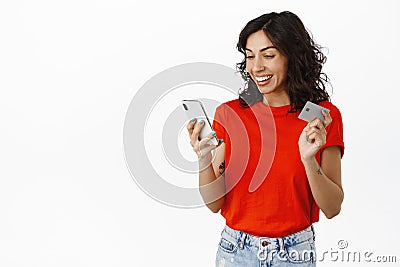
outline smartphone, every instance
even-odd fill
[[[325,108],[309,101],[307,101],[305,105],[299,115],[298,118],[308,122],[310,122],[317,118],[319,118],[322,122],[325,120],[323,114],[322,115],[322,110],[327,108]]]
[[[182,100],[182,104],[185,112],[186,113],[189,120],[193,119],[193,118],[197,119],[197,123],[201,120],[203,120],[205,124],[204,125],[199,135],[199,138],[202,139],[208,135],[209,133],[213,131],[211,122],[210,121],[208,117],[205,109],[204,106],[200,100]],[[207,144],[218,145],[218,140],[216,136],[211,139],[211,140],[206,143],[209,143]]]

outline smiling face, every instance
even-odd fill
[[[287,74],[287,59],[272,43],[262,29],[248,36],[245,50],[246,52],[246,68],[251,77],[264,97],[269,102],[276,102],[281,105],[290,103],[289,97],[285,89],[285,86]]]

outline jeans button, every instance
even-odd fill
[[[267,241],[263,241],[262,243],[262,247],[263,245],[264,247],[268,245],[269,243]]]

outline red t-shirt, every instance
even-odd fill
[[[282,237],[303,230],[319,219],[319,208],[312,195],[304,167],[301,161],[298,145],[298,139],[307,122],[297,119],[298,113],[288,113],[290,105],[278,107],[270,107],[261,102],[257,103],[249,108],[241,108],[237,99],[222,104],[217,107],[214,118],[213,127],[219,139],[223,138],[226,146],[225,157],[225,180],[226,190],[225,201],[220,213],[225,217],[227,225],[234,229],[244,231],[257,236]],[[320,163],[320,153],[327,146],[340,146],[343,154],[344,150],[342,117],[339,110],[332,103],[325,101],[318,104],[330,110],[332,122],[327,128],[327,142],[316,155],[316,159]]]

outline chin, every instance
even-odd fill
[[[257,86],[260,93],[263,94],[269,94],[274,92],[275,91],[274,88],[259,87]]]

